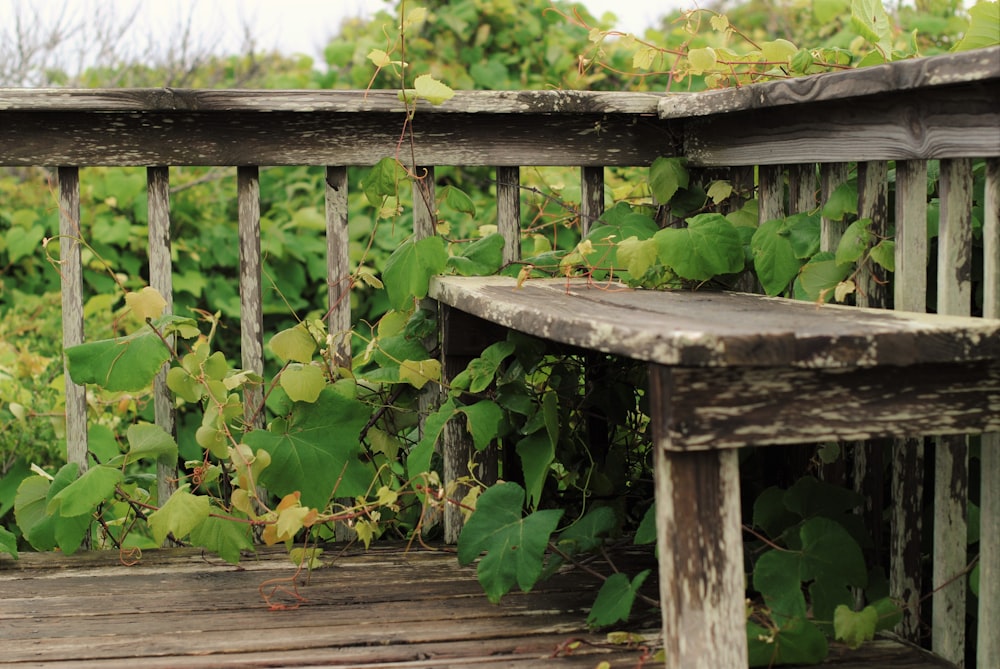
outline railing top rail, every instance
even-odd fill
[[[49,112],[174,112],[182,111],[214,113],[255,112],[407,113],[407,109],[397,90],[257,90],[148,88],[144,89],[51,89],[0,89],[0,111]],[[457,91],[452,98],[437,106],[420,99],[416,105],[418,113],[453,114],[609,114],[656,115],[658,102],[667,94],[556,90],[512,90],[508,91]]]
[[[882,65],[820,74],[685,95],[664,96],[659,103],[659,117],[666,119],[683,119],[808,103],[827,102],[963,84],[1000,83],[1000,45],[971,51],[898,61]]]

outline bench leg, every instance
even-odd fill
[[[666,666],[672,669],[744,669],[748,664],[738,454],[736,449],[679,452],[668,450],[663,419],[669,409],[669,384],[662,375],[670,371],[654,368],[651,378],[651,404],[653,411],[657,529],[661,602]]]
[[[682,669],[745,669],[748,660],[738,472],[738,452],[734,450],[677,453],[659,448],[657,452],[656,479],[657,526],[659,555],[660,593],[667,667]]]

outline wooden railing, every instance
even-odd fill
[[[597,220],[604,207],[604,167],[648,165],[659,156],[685,155],[697,179],[723,174],[757,192],[761,222],[817,207],[856,168],[859,187],[859,216],[871,218],[879,234],[896,233],[895,294],[886,294],[884,277],[868,274],[858,281],[861,305],[926,311],[928,161],[940,161],[940,226],[936,308],[941,313],[969,314],[971,303],[973,159],[986,158],[984,237],[984,316],[1000,319],[1000,47],[984,50],[742,88],[685,95],[551,91],[465,92],[438,107],[419,103],[412,146],[399,156],[405,162],[432,169],[440,165],[496,167],[497,225],[507,239],[506,261],[518,259],[520,225],[519,169],[528,166],[580,167],[582,222]],[[368,165],[396,153],[407,112],[394,91],[208,91],[156,90],[0,90],[0,166],[58,166],[65,346],[83,341],[82,263],[79,244],[65,241],[80,237],[80,166],[144,166],[148,175],[150,284],[171,300],[169,166],[226,166],[238,174],[242,366],[247,370],[263,372],[263,339],[260,238],[260,165],[325,166],[330,333],[344,335],[351,327],[347,283],[347,167]],[[965,438],[945,438],[935,448],[934,574],[930,585],[920,583],[920,483],[924,466],[922,440],[893,445],[892,589],[916,612],[921,594],[934,589],[934,650],[955,661],[964,655],[965,580],[951,578],[965,569],[967,450]],[[981,584],[978,653],[981,668],[1000,664],[1000,469],[1000,442],[995,434],[984,437],[982,452]],[[70,384],[66,392],[69,460],[87,466],[86,390]],[[156,383],[156,422],[173,431],[172,404],[162,378]],[[857,446],[854,459],[860,482],[872,473],[877,447]],[[434,235],[433,213],[415,196],[415,235]],[[834,249],[842,231],[834,221],[823,220],[823,248]],[[169,494],[175,468],[167,464],[159,472],[161,494]],[[467,460],[448,457],[444,478],[456,478]],[[918,637],[915,615],[898,630],[907,638]],[[340,358],[350,358],[349,341],[338,340]],[[895,202],[889,199],[890,174],[895,177]]]

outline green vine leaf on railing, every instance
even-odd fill
[[[249,525],[236,523],[226,519],[209,516],[191,530],[189,537],[192,544],[213,552],[231,564],[239,564],[242,551],[254,552],[254,545],[250,537]],[[211,508],[210,512],[219,512],[219,509]]]
[[[463,276],[481,276],[493,274],[499,270],[503,263],[502,253],[504,244],[503,236],[498,233],[493,233],[463,247],[459,253],[448,258],[447,264]]]
[[[140,422],[129,426],[126,433],[129,449],[124,458],[126,465],[142,459],[156,460],[160,458],[172,462],[177,460],[178,447],[175,439],[160,426],[146,422]]]
[[[16,560],[20,557],[17,548],[17,536],[0,525],[0,553],[6,553]]]
[[[835,632],[835,638],[844,641],[847,646],[852,649],[857,649],[866,641],[874,639],[878,618],[878,613],[874,607],[870,605],[857,612],[853,611],[849,606],[842,604],[837,606],[834,612],[833,624]]]
[[[167,334],[178,333],[182,336],[192,336],[191,330],[198,333],[193,320],[176,316],[168,315],[157,319],[133,334],[118,338],[93,341],[66,348],[69,373],[74,382],[81,384],[95,384],[107,390],[132,392],[141,390],[149,386],[156,374],[171,357],[171,352],[163,338]]]
[[[15,499],[15,519],[24,536],[35,550],[46,551],[57,547],[67,554],[73,554],[82,543],[92,520],[90,512],[76,516],[51,515],[47,510],[49,502],[77,479],[78,467],[75,463],[67,463],[61,467],[54,477],[36,475],[25,478],[18,487]]]
[[[327,386],[314,403],[296,402],[287,420],[275,421],[268,430],[255,430],[243,436],[243,444],[255,450],[262,449],[271,456],[271,466],[261,472],[261,483],[280,497],[299,491],[303,507],[324,509],[334,492],[339,496],[350,497],[364,494],[372,482],[373,469],[360,460],[363,448],[359,435],[371,415],[371,406],[341,393],[336,386]]]
[[[954,47],[953,51],[963,51],[992,46],[1000,44],[1000,2],[982,0],[969,9],[970,23],[962,38]]]
[[[401,245],[386,261],[383,278],[390,304],[394,309],[405,310],[412,307],[414,299],[421,299],[427,296],[430,278],[437,274],[443,273],[447,266],[448,258],[444,240],[439,235],[417,240],[410,240]]]
[[[742,239],[735,226],[721,214],[705,213],[687,219],[687,228],[666,228],[653,235],[659,245],[661,261],[682,278],[697,281],[706,281],[716,276],[739,272],[744,266],[744,255]]]
[[[755,270],[759,280],[766,293],[773,296],[783,293],[798,274],[802,262],[798,257],[788,236],[783,234],[785,221],[780,218],[762,223],[754,233],[751,239],[751,248]]]
[[[533,512],[524,517],[522,512],[525,500],[525,490],[515,483],[509,482],[492,486],[479,496],[475,512],[463,527],[458,543],[458,558],[461,565],[468,565],[485,552],[477,567],[477,577],[489,600],[495,604],[516,584],[524,591],[530,591],[542,573],[544,554],[550,538],[564,512],[561,508]]]
[[[53,515],[57,514],[64,517],[74,517],[92,513],[94,508],[113,495],[115,488],[125,479],[121,469],[104,465],[91,467],[79,477],[49,499],[46,508],[46,513]]]
[[[852,0],[851,9],[851,16],[852,22],[860,35],[876,46],[885,60],[889,61],[892,51],[892,30],[890,20],[881,0]]]
[[[183,485],[174,492],[162,507],[148,516],[147,521],[157,544],[162,544],[170,533],[179,540],[186,536],[209,517],[210,509],[210,497],[190,493],[187,485]]]

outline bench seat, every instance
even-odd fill
[[[653,437],[660,589],[667,666],[688,669],[740,669],[746,666],[745,595],[738,447],[908,436],[979,433],[1000,430],[1000,320],[933,315],[827,305],[732,292],[632,290],[618,284],[600,285],[581,279],[528,280],[519,288],[514,278],[436,277],[429,292],[440,304],[443,366],[447,377],[498,335],[497,325],[584,349],[617,354],[649,362],[649,406]],[[444,461],[468,462],[468,454],[446,444]]]

